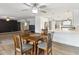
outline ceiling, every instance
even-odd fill
[[[22,18],[32,17],[32,16],[35,16],[32,14],[31,9],[31,8],[25,5],[24,5],[24,3],[0,3],[0,18],[4,18],[8,16],[12,18],[15,18],[15,19],[22,19]],[[44,5],[48,6],[46,8],[43,8],[44,10],[47,10],[48,13],[51,13],[53,11],[55,12],[56,9],[58,12],[59,10],[63,10],[63,9],[79,9],[79,3],[47,3],[47,4],[43,4]],[[23,11],[24,9],[25,11]],[[39,14],[41,14],[40,12]],[[41,4],[42,5],[42,4]]]

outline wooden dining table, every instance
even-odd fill
[[[34,48],[34,53],[32,54],[36,55],[37,53],[37,44],[38,42],[41,38],[40,34],[32,33],[31,32],[29,36],[26,35],[21,37],[25,40],[28,41],[33,42]]]

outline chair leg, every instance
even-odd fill
[[[39,55],[39,48],[37,48],[37,55]]]
[[[51,49],[51,56],[52,54],[52,47]]]
[[[51,54],[52,56],[52,51]]]
[[[31,55],[33,55],[33,49],[31,49]]]
[[[21,55],[23,55],[23,52],[21,52]]]
[[[15,56],[16,54],[16,49],[15,51]]]

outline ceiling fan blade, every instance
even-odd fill
[[[33,7],[37,7],[39,4],[37,3],[32,3]]]
[[[42,5],[40,6],[38,7],[40,8],[46,8],[46,5]]]
[[[24,3],[23,4],[27,6],[32,7],[30,4]]]
[[[39,10],[42,11],[40,12],[47,13],[47,11],[43,10]]]
[[[24,10],[20,10],[23,11],[28,11],[28,9],[22,9]]]

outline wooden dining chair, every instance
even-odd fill
[[[21,32],[21,36],[23,37],[27,37],[26,36],[28,37],[30,34],[29,30],[23,30],[25,31]],[[27,43],[29,42],[25,39],[23,39],[23,43]]]
[[[40,43],[38,43],[37,55],[38,53],[39,55],[41,49],[43,51],[45,55],[48,55],[50,52],[52,55],[52,35],[50,33],[46,36],[44,36],[46,37],[41,40],[44,40]]]
[[[32,52],[33,46],[29,44],[23,44],[22,40],[20,35],[15,35],[17,34],[13,35],[14,45],[15,50],[15,54],[16,56],[17,52],[20,52],[22,56],[25,52],[26,55],[27,52],[31,51],[30,54],[32,54],[33,50]]]
[[[42,29],[41,35],[47,35],[48,31],[47,29]]]

